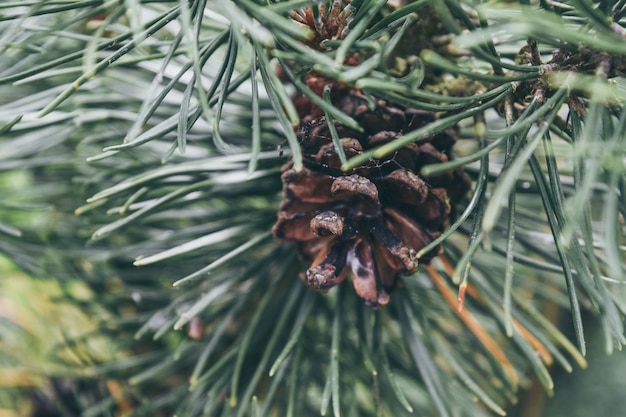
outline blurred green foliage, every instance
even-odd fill
[[[624,249],[626,114],[624,110],[625,2],[570,0],[559,2],[479,4],[471,1],[431,0],[412,2],[355,0],[344,7],[351,20],[349,34],[312,49],[308,44],[314,29],[295,24],[289,11],[312,4],[311,16],[322,13],[319,2],[296,0],[278,2],[228,1],[29,1],[0,3],[0,251],[12,261],[2,261],[0,307],[0,380],[10,388],[0,395],[0,407],[65,415],[254,415],[404,415],[483,416],[502,412],[535,378],[547,392],[553,388],[551,373],[583,366],[586,337],[606,353],[624,344]],[[292,158],[298,167],[303,156],[292,126],[300,122],[292,100],[294,89],[314,97],[304,78],[313,72],[374,96],[437,112],[439,119],[343,163],[347,169],[445,129],[459,128],[461,136],[456,160],[424,168],[424,176],[462,165],[474,181],[474,191],[445,235],[444,256],[402,281],[390,308],[371,312],[345,284],[325,295],[307,291],[297,277],[305,267],[292,247],[272,241],[270,231],[281,196],[280,166]],[[315,98],[325,113],[348,126],[355,122],[321,97]],[[464,311],[457,311],[457,295],[467,288]],[[349,66],[343,58],[354,54],[364,58]],[[573,328],[573,343],[560,332]]]

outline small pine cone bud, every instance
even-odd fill
[[[468,192],[470,181],[461,170],[457,170],[424,180],[417,174],[424,165],[447,161],[457,136],[452,128],[418,144],[411,144],[382,159],[372,160],[348,172],[343,172],[325,119],[316,110],[302,116],[297,132],[304,155],[304,168],[297,172],[290,162],[283,167],[282,174],[284,197],[273,232],[277,238],[296,243],[300,254],[312,263],[302,277],[309,288],[325,292],[345,279],[350,271],[355,291],[371,307],[383,306],[389,302],[389,293],[396,284],[398,274],[409,274],[417,268],[416,254],[439,235],[448,222],[454,206]],[[385,143],[436,120],[434,113],[393,105],[378,100],[374,109],[362,94],[346,87],[335,88],[333,104],[358,121],[365,131],[357,132],[339,123],[335,123],[344,152],[348,158]],[[428,262],[439,253],[438,247],[422,257],[420,262]]]

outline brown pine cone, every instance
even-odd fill
[[[425,180],[417,174],[423,165],[446,161],[457,137],[455,130],[449,129],[420,144],[411,144],[382,159],[370,161],[348,172],[343,172],[325,119],[315,109],[300,105],[302,119],[297,131],[304,156],[304,168],[299,172],[289,163],[283,167],[282,177],[284,196],[273,232],[277,238],[297,243],[300,254],[312,263],[302,277],[310,288],[324,292],[341,282],[351,270],[356,293],[371,307],[378,307],[389,303],[389,292],[395,287],[398,274],[411,274],[417,267],[416,253],[437,237],[448,223],[453,207],[469,191],[470,181],[460,169]],[[373,110],[368,105],[368,101],[361,93],[339,86],[333,93],[333,104],[359,122],[365,132],[356,132],[335,121],[344,152],[348,158],[385,143],[436,120],[434,113],[388,104],[378,99]],[[420,261],[427,262],[439,253],[438,248],[422,257]]]

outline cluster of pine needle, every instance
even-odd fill
[[[49,376],[48,385],[30,396],[31,416],[411,416],[502,416],[533,379],[552,392],[551,368],[586,367],[584,322],[601,328],[607,353],[625,344],[626,118],[626,0],[589,0],[480,2],[472,0],[264,0],[184,1],[32,0],[0,3],[0,252],[34,277],[56,281],[62,290],[58,300],[79,307],[96,327],[50,348],[50,358],[64,367]],[[364,205],[350,206],[366,194],[348,183],[353,173],[376,185],[383,223],[369,215]],[[271,233],[279,211],[292,222],[279,237],[292,236],[284,243]],[[359,284],[361,269],[344,265],[378,261],[366,286]],[[334,191],[320,194],[321,210],[304,198],[332,179]],[[413,239],[405,230],[424,232],[424,244],[399,243],[388,236]],[[282,184],[280,171],[298,176],[296,188]],[[422,190],[428,203],[407,202],[413,189]],[[392,116],[421,118],[392,129]],[[301,226],[295,204],[319,230]],[[393,165],[406,177],[390,179]],[[298,188],[305,197],[282,194]],[[370,229],[384,223],[392,232]],[[338,204],[339,190],[350,198]],[[321,265],[333,274],[320,277]],[[420,159],[407,166],[402,157]]]

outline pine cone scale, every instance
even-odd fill
[[[352,269],[353,283],[356,292],[365,302],[369,307],[377,307],[382,305],[386,305],[389,301],[389,294],[384,290],[384,285],[378,273],[370,243],[360,239],[355,246],[348,254],[348,261]]]

